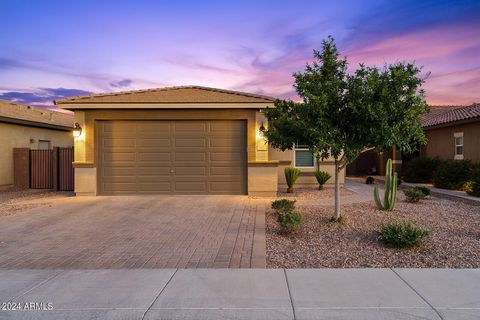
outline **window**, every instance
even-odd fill
[[[454,159],[456,160],[460,160],[464,158],[464,149],[463,132],[459,133],[454,133],[455,148],[455,152]]]
[[[38,149],[41,150],[49,150],[50,148],[50,141],[46,140],[39,140],[38,143]]]
[[[300,167],[313,168],[314,166],[314,157],[313,153],[309,150],[307,146],[299,144],[296,144],[294,150],[295,155],[294,162],[294,167]]]

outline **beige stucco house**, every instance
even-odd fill
[[[0,99],[0,189],[4,189],[12,186],[14,182],[13,169],[13,148],[19,148],[42,149],[49,149],[55,146],[62,147],[71,147],[73,143],[72,129],[73,125],[73,115],[60,112],[23,105]]]
[[[259,127],[268,125],[263,113],[264,108],[273,106],[274,98],[254,94],[196,86],[166,88],[85,96],[55,101],[60,108],[75,111],[75,121],[81,127],[81,133],[75,140],[75,191],[77,195],[105,195],[163,193],[168,194],[231,194],[272,195],[285,185],[283,167],[294,166],[301,168],[302,176],[299,180],[299,185],[315,185],[315,162],[312,154],[300,146],[296,150],[283,152],[271,148],[266,144]],[[321,162],[321,168],[333,174],[333,162]]]

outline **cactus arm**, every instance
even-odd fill
[[[394,176],[393,180],[393,184],[391,192],[390,205],[390,212],[395,207],[396,201],[397,188],[398,178],[397,173],[395,173]]]
[[[384,208],[382,204],[380,199],[378,187],[376,185],[374,188],[374,200],[376,205],[379,209],[384,210]]]

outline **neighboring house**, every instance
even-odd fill
[[[480,163],[480,104],[473,104],[469,106],[431,106],[431,111],[423,117],[422,124],[427,140],[427,146],[421,146],[420,151],[413,155],[433,158],[437,157],[444,160],[451,159],[463,159],[470,160],[475,163]],[[408,160],[412,155],[402,155],[398,152],[393,152],[390,150],[379,155],[373,151],[363,154],[347,167],[347,175],[360,175],[385,174],[385,164],[388,158],[394,159],[397,164],[397,171],[401,171],[402,160]]]
[[[29,106],[15,103],[8,101],[0,100],[0,189],[11,187],[13,184],[13,148],[19,148],[42,149],[49,149],[55,146],[64,147],[68,147],[73,145],[73,138],[72,134],[73,122],[73,115]]]
[[[81,135],[75,139],[75,191],[77,195],[140,194],[156,193],[175,194],[231,194],[272,195],[284,184],[283,167],[294,166],[302,169],[303,175],[298,185],[314,185],[315,162],[312,154],[300,145],[293,151],[280,152],[267,146],[259,128],[268,125],[263,113],[264,108],[273,106],[274,98],[241,92],[195,86],[166,88],[93,95],[60,100],[55,102],[60,108],[75,111],[75,120],[81,128]],[[321,162],[321,168],[333,174],[333,162]]]
[[[431,158],[437,157],[444,160],[451,159],[461,159],[470,160],[475,163],[480,163],[480,104],[476,103],[469,106],[461,107],[455,107],[436,114],[431,114],[423,119],[423,125],[427,138],[428,142],[426,146],[422,148],[421,155]]]

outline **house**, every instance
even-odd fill
[[[54,146],[65,147],[73,146],[73,138],[72,134],[73,122],[73,115],[55,111],[19,104],[4,100],[0,100],[0,189],[4,189],[12,186],[14,182],[13,167],[13,148],[19,148],[42,149],[49,149]]]
[[[464,159],[469,160],[475,163],[480,163],[480,104],[476,103],[469,106],[431,106],[431,111],[423,117],[422,124],[427,140],[427,146],[420,146],[420,152],[413,155],[403,155],[396,150],[389,150],[381,154],[371,151],[362,154],[357,159],[347,166],[347,175],[385,175],[385,164],[388,158],[392,158],[396,164],[396,171],[401,172],[402,161],[408,161],[408,158],[421,156],[431,158],[439,158],[443,160],[452,159]]]
[[[421,151],[421,155],[426,157],[433,158],[437,157],[443,160],[453,159],[458,160],[469,160],[475,163],[480,163],[480,104],[476,103],[468,106],[451,108],[442,112],[425,117],[422,124],[426,134],[428,143]]]
[[[281,152],[268,147],[259,128],[269,126],[262,110],[267,107],[273,107],[274,98],[255,94],[196,86],[174,87],[76,97],[55,101],[56,105],[63,109],[75,111],[75,121],[78,125],[78,136],[75,140],[75,193],[79,195],[162,194],[229,194],[274,195],[280,187],[285,186],[283,167],[294,166],[301,168],[303,177],[299,179],[299,186],[316,184],[314,174],[316,164],[313,155],[302,145],[291,151]],[[321,165],[322,170],[330,171],[333,177],[333,161],[324,161]]]

